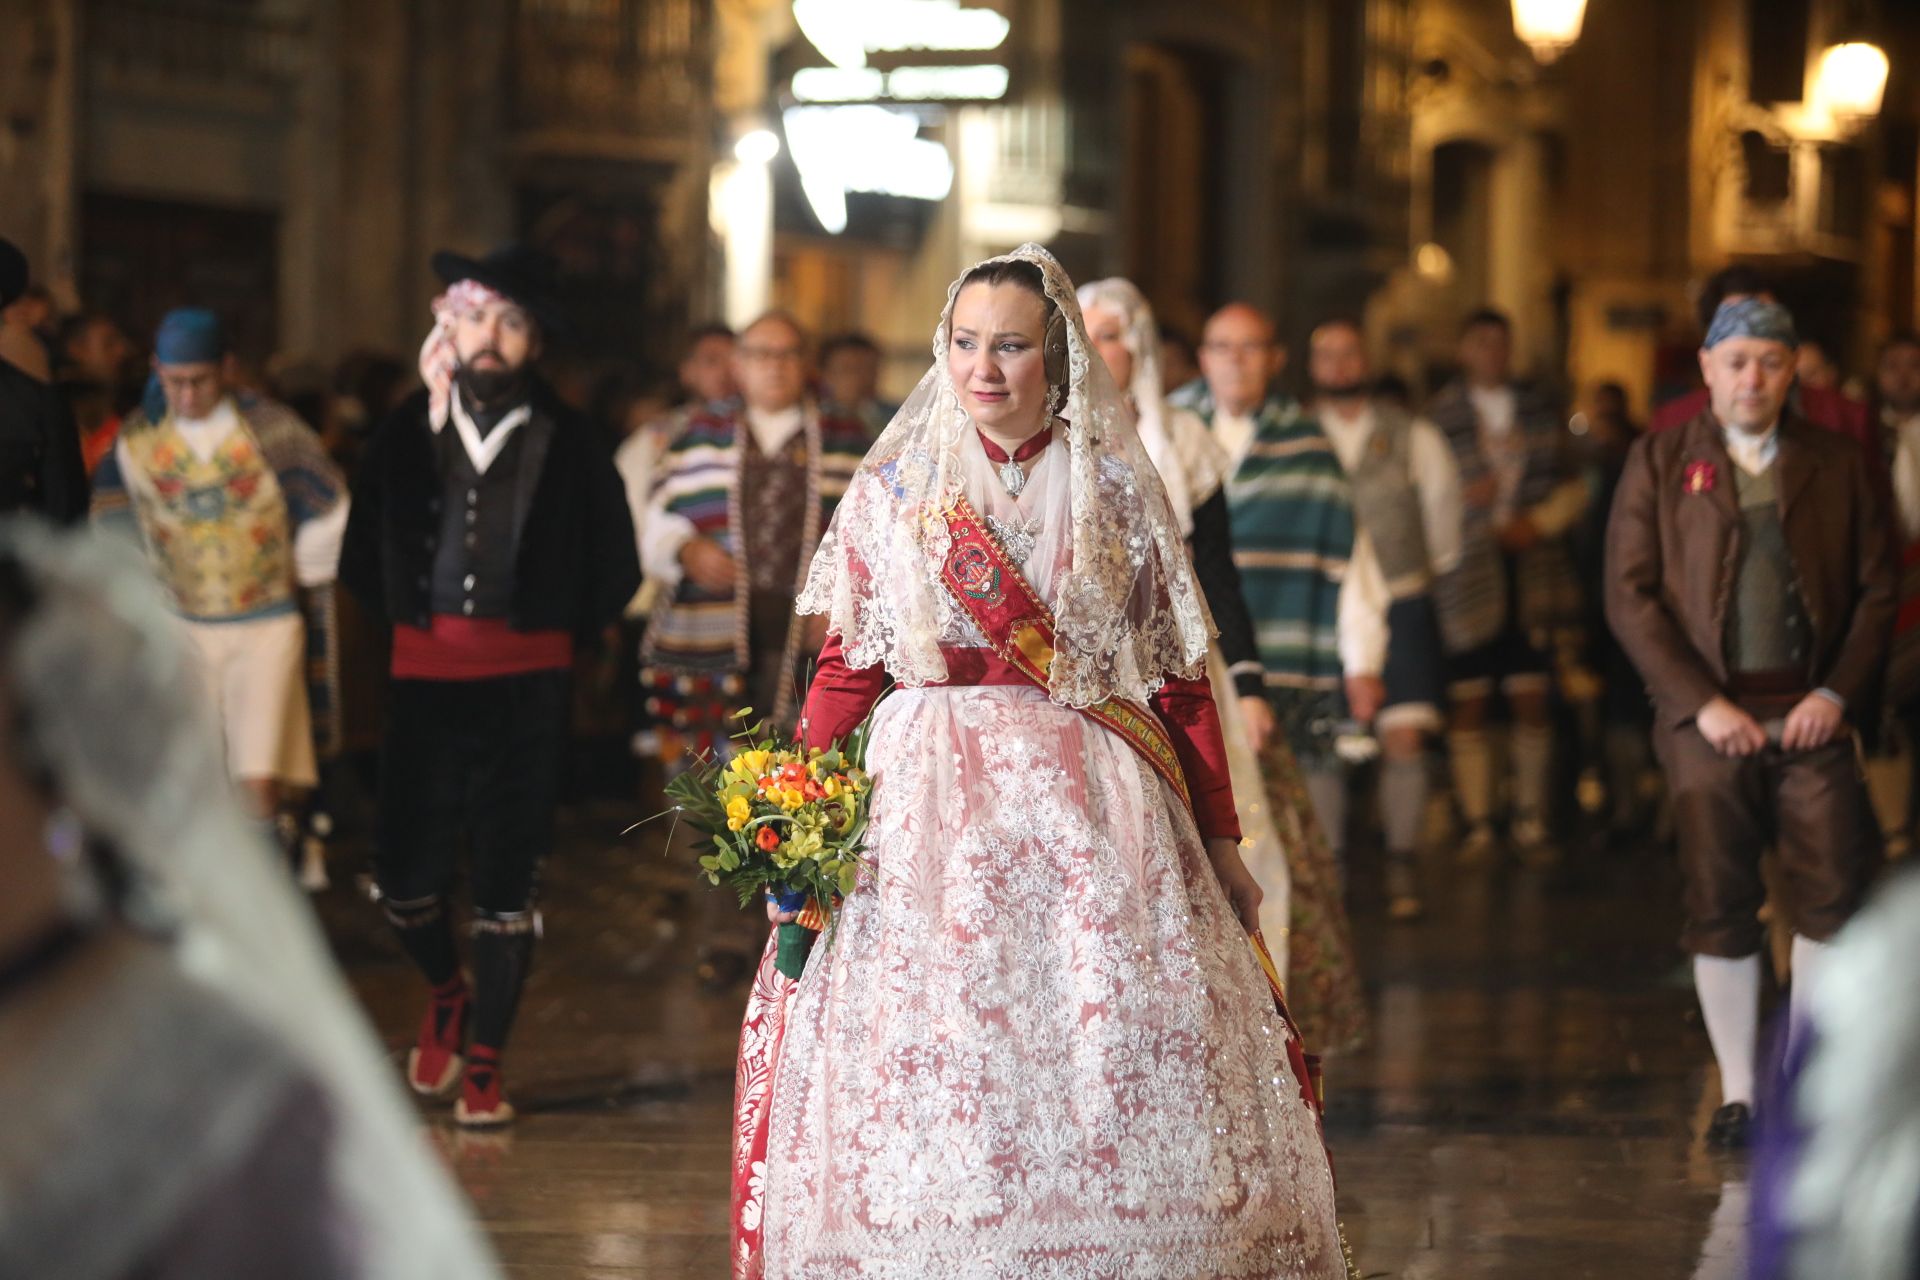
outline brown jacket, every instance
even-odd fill
[[[1608,624],[1649,687],[1663,722],[1678,728],[1724,690],[1727,679],[1725,626],[1737,568],[1741,525],[1734,468],[1717,419],[1707,410],[1680,429],[1646,436],[1632,446],[1615,498],[1606,537],[1605,599]],[[1856,725],[1869,709],[1885,661],[1895,609],[1895,566],[1888,519],[1857,445],[1788,414],[1779,427],[1778,478],[1783,526],[1814,638],[1808,681],[1842,696]]]

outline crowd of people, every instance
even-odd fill
[[[1040,1161],[1050,1094],[1125,1092],[1170,1135],[1210,1120],[1188,1104],[1206,1095],[1266,1136],[1235,1145],[1228,1172],[1246,1194],[1203,1232],[1213,1275],[1279,1248],[1310,1274],[1337,1274],[1339,1248],[1311,1107],[1255,1087],[1293,1070],[1278,1045],[1351,1051],[1370,1030],[1347,904],[1377,890],[1397,927],[1433,911],[1433,879],[1674,845],[1685,885],[1686,947],[1721,1081],[1709,1146],[1747,1146],[1761,1089],[1759,1016],[1768,920],[1786,941],[1796,1029],[1815,1037],[1814,975],[1918,815],[1873,811],[1858,752],[1903,750],[1920,780],[1920,533],[1920,336],[1888,339],[1860,397],[1759,274],[1733,267],[1701,290],[1701,388],[1656,407],[1644,431],[1613,383],[1575,413],[1552,383],[1519,375],[1509,318],[1484,308],[1462,319],[1451,369],[1422,404],[1372,367],[1363,323],[1333,314],[1313,326],[1297,374],[1272,314],[1243,301],[1216,310],[1190,347],[1125,279],[1074,286],[1043,249],[987,261],[954,283],[931,371],[902,405],[880,394],[881,348],[854,333],[818,345],[789,313],[689,333],[668,396],[626,377],[588,378],[554,356],[569,326],[549,260],[522,246],[432,259],[441,282],[417,361],[360,351],[333,370],[245,367],[217,314],[183,305],[140,341],[97,311],[58,317],[14,248],[0,245],[0,507],[93,527],[138,550],[166,602],[245,809],[314,887],[326,878],[314,797],[328,762],[362,750],[374,761],[371,880],[393,934],[428,990],[404,1079],[476,1129],[512,1123],[503,1058],[539,931],[538,894],[579,714],[575,673],[610,653],[631,670],[616,719],[648,781],[731,749],[742,706],[778,734],[825,746],[873,715],[874,749],[895,759],[873,864],[812,984],[773,976],[763,920],[715,903],[699,923],[701,977],[718,991],[750,989],[736,1171],[736,1276],[855,1267],[824,1202],[853,1194],[895,1263],[966,1245],[890,1213],[889,1140],[858,1151],[859,1177],[827,1180],[814,1126],[826,1108],[879,1108],[901,1141],[927,1142],[932,1090],[961,1088],[954,1064],[902,1058],[901,1034],[993,1003],[977,965],[1020,954],[1025,988],[1102,1007],[1002,1009],[978,1054],[1005,1095],[936,1136]],[[1124,1264],[1121,1244],[1051,1246],[1062,1220],[1088,1227],[1130,1196],[1175,1221],[1205,1197],[1179,1171],[1143,1163],[1126,1187],[1091,1172],[1051,1206],[1016,1206],[988,1184],[955,1190],[1049,1265]],[[1255,1016],[1259,969],[1214,944],[1233,922],[1276,940],[1292,1010]],[[1176,1037],[1164,1016],[1128,1029],[1131,989],[1178,971],[1246,1006],[1195,996]],[[1148,1082],[1047,1058],[1049,1037],[1126,1036]],[[1001,904],[991,926],[956,916],[959,885]],[[1030,847],[1052,849],[1044,919],[1034,911]],[[0,632],[25,629],[35,592],[0,597]],[[1277,1173],[1298,1197],[1279,1217],[1250,1189]],[[1040,652],[999,630],[1044,619]],[[1178,929],[1150,906],[1184,901]],[[934,861],[905,876],[907,846]]]

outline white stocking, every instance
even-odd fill
[[[1723,1105],[1738,1102],[1753,1104],[1761,977],[1761,956],[1756,955],[1735,959],[1701,955],[1694,957],[1694,979],[1706,1026],[1720,1072]]]

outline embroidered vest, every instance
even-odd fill
[[[179,435],[170,416],[155,427],[130,433],[125,442],[131,460],[149,482],[134,488],[134,505],[154,562],[180,613],[195,621],[240,621],[294,610],[294,575],[288,506],[277,479],[249,429],[235,429],[204,462]]]

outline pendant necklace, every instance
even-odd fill
[[[1025,441],[1011,456],[976,428],[981,443],[989,459],[998,465],[998,473],[1002,483],[1012,497],[1017,499],[1026,485],[1028,477],[1021,464],[1035,457],[1047,447],[1052,437],[1052,425],[1050,424]]]

